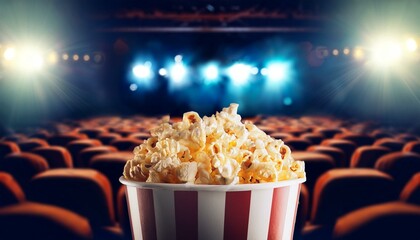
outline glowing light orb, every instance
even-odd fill
[[[333,49],[332,54],[332,55],[337,56],[339,55],[339,50],[337,49]]]
[[[251,67],[245,64],[240,63],[236,63],[228,69],[228,75],[232,81],[234,85],[239,86],[241,86],[247,83],[249,79],[251,70]]]
[[[274,81],[275,82],[283,80],[287,77],[288,65],[285,63],[278,62],[276,63],[272,63],[268,65],[267,70],[267,77],[270,81]]]
[[[5,60],[10,61],[14,59],[16,55],[16,51],[15,48],[10,47],[8,48],[4,51],[4,56]]]
[[[407,51],[411,52],[415,52],[417,50],[418,46],[416,40],[412,38],[408,38],[405,43],[405,44]]]
[[[87,62],[90,60],[90,56],[87,54],[86,53],[83,57],[83,60]]]
[[[344,56],[345,55],[349,55],[350,53],[350,49],[348,48],[344,48],[343,51]]]
[[[384,66],[384,67],[392,65],[396,63],[401,59],[402,55],[402,50],[401,45],[397,42],[390,40],[384,40],[376,43],[372,48],[372,62],[377,66]]]
[[[39,50],[32,48],[23,48],[22,51],[19,51],[19,56],[18,60],[17,65],[21,70],[26,71],[30,71],[39,70],[43,67],[44,63],[44,60],[42,54]]]
[[[133,84],[135,83],[131,84],[130,83],[129,89],[132,91],[136,91],[138,88],[137,84]]]
[[[158,75],[165,76],[167,75],[167,70],[164,68],[160,68],[158,72],[160,74]]]
[[[219,71],[217,66],[215,65],[208,65],[204,70],[204,76],[206,80],[211,80],[209,81],[216,80],[219,76]]]
[[[138,64],[133,67],[132,71],[135,77],[139,78],[140,79],[146,79],[150,78],[152,74],[151,71],[150,66],[146,66],[145,64]]]
[[[170,77],[173,82],[175,85],[179,85],[183,84],[187,73],[187,70],[185,66],[181,63],[177,63],[173,65],[170,70]]]

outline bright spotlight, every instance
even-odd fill
[[[16,51],[15,48],[11,47],[7,48],[4,52],[4,58],[8,61],[10,61],[14,59],[16,55]]]
[[[160,68],[158,72],[160,74],[158,75],[165,76],[167,75],[167,70],[164,68]]]
[[[252,67],[251,70],[251,74],[253,75],[257,75],[259,71],[260,70],[256,67]]]
[[[171,67],[170,72],[170,77],[175,85],[182,85],[187,73],[187,69],[186,68],[181,62],[177,62]]]
[[[405,44],[407,51],[411,52],[415,52],[416,51],[418,46],[416,40],[412,38],[408,38],[405,43]]]
[[[364,52],[362,48],[358,47],[356,47],[353,51],[353,55],[356,60],[359,60],[364,58]]]
[[[151,70],[150,65],[142,64],[138,64],[133,67],[132,71],[135,77],[139,78],[140,79],[146,79],[150,78],[152,74]]]
[[[181,55],[177,55],[174,57],[174,61],[178,63],[182,62],[183,56]]]
[[[48,55],[47,59],[50,64],[54,64],[58,62],[58,56],[56,52],[50,52]]]
[[[400,44],[394,41],[390,40],[384,40],[378,42],[373,46],[372,51],[372,60],[375,65],[380,66],[388,66],[392,65],[396,63],[401,59],[402,55],[402,50]]]
[[[267,70],[267,76],[268,80],[276,82],[279,81],[283,80],[287,77],[288,65],[289,64],[278,62],[274,63],[272,63],[268,65]]]
[[[215,65],[207,65],[209,66],[205,67],[204,72],[203,71],[204,76],[207,81],[213,81],[218,79],[219,77],[219,71],[217,66]]]
[[[246,84],[250,76],[251,71],[251,67],[245,64],[239,63],[237,63],[233,65],[228,69],[228,75],[233,82],[234,85],[240,86]]]
[[[29,71],[40,70],[44,64],[44,60],[42,55],[40,51],[36,49],[30,48],[24,48],[23,50],[19,52],[19,59],[18,65],[22,70]]]
[[[261,75],[266,76],[268,75],[268,69],[266,68],[262,68],[260,72],[261,72]]]

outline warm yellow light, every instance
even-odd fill
[[[394,64],[400,60],[402,56],[402,50],[401,46],[398,42],[391,40],[384,40],[382,41],[378,41],[372,48],[372,60],[376,65],[385,66],[390,66],[390,65]]]
[[[56,52],[52,52],[50,53],[49,53],[48,57],[48,61],[50,64],[54,64],[58,62],[58,56]]]
[[[28,71],[39,70],[43,67],[44,63],[43,55],[42,54],[38,49],[27,47],[28,48],[24,48],[17,54],[19,55],[18,60],[18,66],[21,70]]]
[[[416,51],[418,46],[417,47],[417,43],[416,40],[412,38],[408,38],[405,43],[405,44],[407,51],[411,52],[415,52]]]
[[[66,61],[69,59],[69,55],[65,53],[65,54],[62,55],[62,59]]]
[[[90,60],[90,56],[87,54],[86,53],[83,57],[83,60],[87,62],[88,61]]]
[[[356,47],[353,51],[353,55],[355,59],[359,60],[364,58],[364,52],[362,48],[358,47]]]
[[[76,61],[80,60],[79,59],[79,55],[78,54],[74,54],[73,56],[73,60]]]
[[[11,47],[10,47],[6,49],[4,53],[4,56],[5,60],[10,61],[14,59],[16,55],[16,51],[15,48]]]
[[[338,49],[334,49],[332,52],[332,53],[334,56],[338,56],[339,54],[339,50]]]
[[[344,55],[348,55],[350,53],[350,49],[348,48],[344,48],[343,53]]]

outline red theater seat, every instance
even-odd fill
[[[357,147],[354,143],[348,140],[338,139],[325,139],[321,144],[321,145],[326,146],[334,147],[339,149],[342,150],[345,156],[344,161],[345,161],[343,167],[348,167],[349,165],[350,160],[353,153]]]
[[[369,135],[376,139],[387,138],[393,138],[393,135],[387,132],[388,131],[380,130],[375,130]]]
[[[309,209],[310,197],[308,189],[305,184],[302,184],[300,193],[299,198],[299,203],[296,216],[296,220],[294,232],[294,239],[300,239],[301,237],[301,233],[309,216]]]
[[[47,141],[43,139],[39,139],[31,138],[33,139],[28,139],[18,142],[19,148],[24,152],[29,152],[33,149],[39,147],[44,147],[49,145]]]
[[[62,133],[64,134],[60,134],[54,135],[49,138],[48,139],[49,144],[52,145],[56,145],[66,147],[68,143],[69,143],[75,140],[86,139],[87,139],[87,136],[83,134],[73,133]]]
[[[117,139],[111,142],[110,145],[115,147],[120,151],[133,151],[134,148],[144,142],[141,140],[133,138],[119,138],[121,139]]]
[[[339,219],[335,225],[333,232],[333,240],[367,240],[378,239],[382,240],[401,239],[420,239],[419,222],[420,224],[420,207],[418,206],[400,202],[391,202],[365,207],[349,213]]]
[[[374,169],[335,169],[327,172],[320,177],[317,181],[314,189],[312,210],[311,215],[311,224],[316,225],[328,225],[333,224],[337,218],[351,211],[361,207],[393,200],[397,198],[394,182],[391,176]]]
[[[20,152],[20,148],[19,147],[15,142],[9,141],[0,141],[0,160],[7,155],[12,153],[16,153]]]
[[[117,139],[121,138],[121,135],[117,133],[103,133],[99,135],[98,134],[97,139],[100,141],[105,145],[108,145],[113,141]]]
[[[284,140],[293,138],[293,135],[289,133],[279,132],[274,132],[270,134],[271,137],[276,139],[280,139],[284,141]]]
[[[420,206],[420,171],[413,176],[405,186],[400,195],[400,199],[405,202],[410,203],[412,203]]]
[[[394,152],[397,151],[401,151],[403,148],[405,144],[405,142],[400,140],[389,138],[383,138],[375,141],[373,145],[376,146],[380,146],[385,147],[389,149]]]
[[[25,195],[18,183],[17,183],[13,177],[13,176],[6,172],[0,172],[0,208],[10,205],[20,203],[24,201],[25,201]],[[0,232],[0,236],[1,238],[1,234]]]
[[[316,133],[320,133],[326,138],[331,138],[335,136],[336,134],[343,133],[343,130],[339,128],[316,128],[312,131]]]
[[[403,152],[412,152],[420,154],[420,141],[411,141],[406,143],[403,149]]]
[[[27,193],[27,197],[32,201],[50,204],[65,208],[75,212],[89,219],[91,225],[96,227],[111,226],[115,225],[115,219],[112,198],[112,191],[111,186],[107,178],[97,171],[88,169],[53,169],[40,174],[33,178],[29,185]]]
[[[27,139],[27,136],[23,134],[19,133],[14,133],[16,134],[12,134],[7,136],[2,139],[2,141],[7,141],[16,142],[21,141]]]
[[[326,137],[320,133],[305,133],[300,136],[301,138],[309,140],[312,144],[313,145],[317,145],[321,143],[324,139]]]
[[[67,149],[63,147],[59,146],[49,146],[45,147],[39,147],[32,150],[32,153],[39,155],[43,157],[47,160],[48,163],[50,168],[72,168],[73,166],[73,161],[71,155]]]
[[[368,135],[363,134],[351,133],[345,133],[334,136],[334,139],[339,139],[348,140],[352,142],[358,146],[372,145],[375,139],[372,137]]]
[[[30,153],[14,153],[8,155],[1,160],[0,161],[0,171],[4,171],[10,173],[17,181],[22,188],[26,190],[26,186],[31,178],[37,174],[45,171],[49,168],[48,163],[44,158],[38,155]]]
[[[65,209],[49,205],[27,202],[2,208],[0,208],[0,239],[5,240],[30,239],[55,240],[86,240],[93,239],[93,236],[89,222],[84,218],[77,214]]]
[[[151,137],[150,133],[144,132],[137,132],[139,133],[134,133],[128,136],[128,138],[142,140],[142,141],[146,140],[150,137]]]
[[[306,184],[310,193],[311,193],[317,178],[327,171],[335,167],[335,163],[333,159],[328,155],[314,152],[304,152],[296,151],[291,153],[295,160],[301,160],[305,162],[305,167],[306,175],[307,179]]]
[[[95,138],[101,134],[106,133],[107,131],[106,129],[102,128],[84,128],[77,131],[82,134],[86,134],[89,138]]]
[[[81,140],[75,140],[67,144],[67,147],[66,147],[69,151],[71,155],[74,162],[76,163],[80,152],[85,149],[90,147],[94,147],[101,146],[102,144],[99,140],[93,139],[83,139]]]
[[[310,152],[315,152],[325,154],[331,157],[334,161],[336,166],[339,167],[345,167],[345,156],[344,152],[340,149],[333,147],[327,146],[313,145],[315,146],[311,146],[306,150]]]
[[[284,140],[284,143],[289,146],[292,150],[297,151],[302,151],[306,150],[310,145],[311,147],[311,143],[309,140],[305,139],[303,139],[294,137],[292,138],[288,138]]]
[[[120,186],[120,187],[117,194],[117,210],[119,223],[121,227],[124,234],[124,238],[127,239],[131,239],[132,235],[130,221],[128,211],[126,193],[126,187],[124,186]]]
[[[375,168],[386,173],[390,174],[395,180],[399,189],[402,189],[403,187],[413,175],[420,171],[420,154],[413,153],[409,152],[398,152],[394,153],[390,153],[381,157],[382,158],[378,159],[375,165]]]
[[[82,150],[79,154],[77,158],[77,161],[75,162],[77,167],[88,167],[90,163],[91,160],[97,155],[103,154],[106,153],[116,152],[119,150],[118,149],[112,146],[99,146],[95,147],[90,147]]]
[[[350,167],[355,168],[374,168],[376,161],[381,157],[391,152],[388,148],[383,147],[379,146],[361,146],[363,147],[358,147],[355,151],[351,159],[350,163]]]
[[[399,134],[395,136],[395,138],[400,140],[403,141],[407,142],[412,141],[418,141],[419,139],[418,137],[412,134],[406,133],[401,133],[403,134]]]

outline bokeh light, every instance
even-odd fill
[[[233,84],[237,86],[241,86],[246,84],[250,78],[251,68],[250,66],[242,63],[237,63],[233,65],[227,70],[227,73]]]
[[[217,65],[213,63],[210,63],[203,67],[202,72],[205,82],[206,83],[212,83],[217,82],[217,81],[219,78],[219,69]]]
[[[16,49],[12,47],[8,47],[4,52],[4,56],[5,60],[10,61],[14,59],[16,55]]]
[[[164,68],[160,68],[158,72],[160,76],[166,76],[167,74],[167,70]]]
[[[277,82],[286,79],[288,73],[288,69],[289,67],[287,63],[281,62],[272,62],[274,63],[270,63],[267,67],[267,79],[272,82]]]
[[[408,38],[405,42],[405,44],[407,51],[411,52],[415,52],[417,50],[418,46],[416,40],[413,38]]]
[[[371,61],[375,64],[375,66],[385,67],[396,64],[401,59],[402,55],[402,50],[401,46],[397,41],[390,39],[383,39],[378,41],[377,41],[372,48],[372,57]]]
[[[132,71],[135,77],[141,79],[147,79],[151,78],[152,74],[151,68],[145,64],[137,64],[133,67]]]
[[[185,84],[186,82],[187,69],[186,68],[182,62],[176,62],[170,69],[170,78],[172,81],[173,85],[177,86],[181,86]]]

